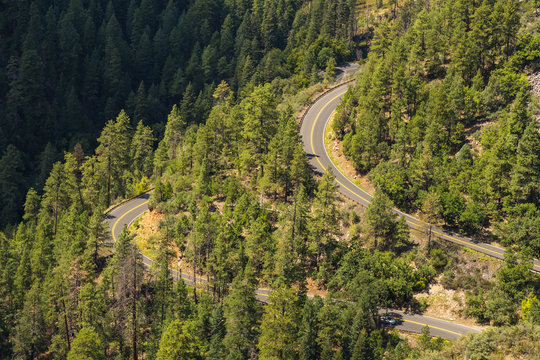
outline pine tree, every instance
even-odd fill
[[[265,258],[271,258],[274,251],[274,245],[271,233],[270,225],[266,216],[262,215],[253,221],[249,229],[249,234],[245,240],[245,254],[247,258],[251,263],[257,273],[261,273],[265,264]]]
[[[96,149],[96,153],[100,169],[99,170],[103,177],[105,183],[106,199],[106,207],[110,206],[113,197],[125,195],[125,185],[122,180],[124,171],[128,169],[129,163],[129,149],[130,141],[129,128],[130,120],[126,113],[122,110],[119,114],[115,122],[109,120],[98,139],[99,145]]]
[[[228,352],[226,359],[233,360],[231,359],[248,358],[254,352],[256,335],[256,326],[258,315],[258,308],[255,297],[255,288],[251,279],[241,272],[233,281],[230,292],[224,300],[224,311],[226,322],[227,333],[224,338],[224,344]]]
[[[23,309],[17,323],[14,336],[14,355],[23,358],[34,358],[44,350],[45,340],[45,334],[46,330],[43,315],[42,302],[40,296],[42,290],[38,281],[36,282],[26,294]]]
[[[41,198],[33,188],[30,188],[27,194],[26,199],[24,206],[24,212],[23,219],[28,222],[32,223],[34,227],[37,225],[38,217],[37,219],[40,203]]]
[[[538,126],[535,120],[531,120],[525,130],[518,144],[516,161],[513,167],[510,184],[510,190],[515,201],[524,202],[533,202],[540,197],[540,136],[538,132]]]
[[[182,322],[179,320],[174,320],[168,325],[161,338],[158,352],[156,358],[159,360],[180,359],[193,360],[201,360],[205,358],[202,341],[196,335],[195,323],[193,320],[189,320]]]
[[[145,87],[144,81],[141,81],[138,88],[135,96],[133,99],[133,104],[129,107],[133,108],[133,122],[135,123],[143,122],[141,123],[147,122],[151,117],[150,108],[149,110],[150,105],[148,101],[148,96]]]
[[[366,231],[373,240],[376,248],[384,249],[389,247],[392,243],[393,237],[395,233],[396,223],[395,217],[392,211],[393,204],[386,194],[380,191],[377,191],[374,196],[371,203],[366,211],[365,220]]]
[[[331,169],[328,169],[323,175],[319,182],[312,210],[313,217],[309,248],[312,258],[313,263],[319,271],[324,271],[319,275],[324,276],[325,267],[331,259],[329,258],[336,245],[336,237],[339,233],[339,228],[337,208],[337,204],[338,198],[337,193],[337,189]]]
[[[369,338],[367,334],[365,329],[362,329],[358,335],[358,337],[354,343],[354,346],[351,358],[351,360],[367,360],[372,358],[370,349]]]
[[[186,88],[181,101],[180,106],[180,114],[182,114],[182,117],[186,123],[195,123],[196,115],[195,110],[196,112],[195,106],[196,96],[193,88],[193,84],[189,83]]]
[[[139,323],[139,300],[143,275],[139,252],[133,243],[133,235],[129,235],[125,227],[120,235],[118,240],[115,244],[116,249],[113,262],[114,276],[116,285],[115,294],[116,306],[118,306],[122,314],[121,319],[124,324],[123,335],[130,346],[131,359],[137,360],[139,352],[139,334],[140,330]]]
[[[160,224],[160,228],[166,233],[159,242],[158,252],[158,256],[155,263],[158,267],[157,272],[157,277],[155,285],[156,292],[155,299],[155,310],[156,317],[155,321],[158,323],[158,327],[162,327],[169,316],[171,301],[171,297],[173,289],[173,280],[169,266],[173,255],[170,249],[172,239],[170,238],[172,217],[166,217]]]
[[[174,159],[176,155],[177,148],[181,141],[183,132],[185,127],[185,121],[178,108],[176,105],[174,105],[168,117],[163,140],[163,146],[166,147],[169,159]],[[160,142],[160,147],[162,146]]]
[[[244,149],[244,154],[240,155],[244,163],[244,167],[249,170],[252,166],[261,164],[263,160],[261,154],[266,153],[273,133],[277,124],[276,122],[275,101],[270,88],[269,84],[258,87],[246,98],[241,103],[242,114],[244,118],[244,124],[242,134],[245,142]]]
[[[273,291],[269,296],[262,319],[261,328],[261,333],[258,340],[259,356],[260,359],[296,359],[298,348],[298,324],[300,317],[300,309],[297,296],[294,289],[282,287]]]
[[[76,204],[78,209],[85,209],[84,199],[83,198],[81,186],[82,175],[81,171],[80,164],[76,158],[73,153],[66,153],[65,156],[64,168],[65,178],[65,188],[71,204]]]
[[[66,179],[63,164],[59,162],[54,164],[49,177],[46,182],[44,189],[43,201],[42,206],[52,213],[54,223],[53,228],[54,235],[56,234],[58,223],[58,218],[61,211],[67,208],[69,204],[68,195],[66,192]]]
[[[188,290],[184,281],[179,279],[176,283],[173,288],[173,292],[171,302],[171,306],[174,319],[178,319],[182,321],[187,320],[192,314],[194,306],[192,299],[188,295]]]
[[[223,340],[226,333],[226,329],[225,320],[222,308],[218,306],[213,311],[210,319],[211,335],[210,340],[210,344],[208,350],[207,358],[211,360],[220,360],[224,358],[226,350],[223,344]]]
[[[105,358],[101,342],[98,335],[93,328],[84,328],[80,329],[72,343],[71,349],[67,355],[67,360],[73,360],[86,359],[101,360]]]
[[[331,57],[328,61],[326,65],[325,73],[326,75],[326,79],[331,82],[335,80],[336,76],[336,69],[335,69],[337,65],[335,60],[334,57]]]
[[[24,193],[21,193],[22,187],[21,179],[23,178],[23,174],[24,166],[21,153],[14,145],[9,145],[0,159],[0,193],[3,197],[2,206],[0,210],[1,219],[0,224],[5,225],[16,221]]]
[[[299,330],[299,343],[300,341],[299,356],[300,360],[309,360],[318,359],[320,355],[320,348],[317,341],[318,331],[318,322],[317,313],[322,305],[322,300],[317,296],[311,301],[309,300],[305,302],[302,312],[302,321]]]
[[[220,33],[220,53],[228,59],[233,55],[235,35],[233,19],[229,13],[223,22]]]
[[[132,171],[136,177],[149,176],[151,175],[153,155],[153,144],[155,140],[151,128],[147,126],[143,125],[142,121],[139,121],[131,142],[130,151],[130,159],[132,162]]]
[[[32,126],[32,119],[46,118],[45,114],[47,110],[47,106],[45,88],[45,71],[43,62],[36,49],[31,49],[23,52],[19,65],[17,90],[20,94],[19,106],[24,120],[22,127],[26,134],[33,134],[38,135],[41,130],[49,138],[53,133],[53,129],[49,127],[45,126],[46,122],[36,127]]]

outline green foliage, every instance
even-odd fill
[[[105,358],[100,340],[97,333],[93,329],[89,328],[82,328],[77,334],[72,343],[70,351],[68,352],[67,359],[70,360],[82,359],[83,360],[100,360]]]
[[[156,358],[160,360],[179,359],[187,359],[191,360],[204,359],[204,354],[202,351],[202,342],[195,334],[195,325],[194,321],[188,321],[182,322],[178,320],[174,320],[168,325],[161,338],[158,352]]]
[[[306,360],[320,357],[319,356],[320,352],[319,344],[317,343],[318,325],[317,313],[322,305],[322,300],[317,295],[313,301],[306,301],[302,313],[302,319],[299,330],[299,338],[298,340],[300,344],[299,353],[299,358],[302,360]]]
[[[297,351],[298,345],[297,341],[298,329],[298,322],[300,315],[300,310],[297,296],[294,289],[290,288],[278,288],[270,294],[262,319],[260,334],[258,342],[259,356],[260,359],[295,359],[297,356]]]
[[[392,211],[393,203],[382,191],[377,191],[371,203],[366,211],[364,221],[367,235],[370,241],[372,241],[375,248],[382,249],[397,249],[406,246],[409,240],[409,236],[408,227],[404,218],[396,219]]]
[[[257,321],[257,314],[259,310],[255,298],[255,290],[252,277],[249,273],[244,277],[241,272],[235,279],[232,284],[230,294],[225,298],[224,303],[225,306],[224,311],[225,316],[228,320],[226,324],[227,332],[224,338],[224,344],[228,352],[227,359],[231,359],[246,358],[250,352],[254,351],[256,338],[256,332],[255,325]],[[251,271],[246,269],[246,272]]]
[[[0,227],[15,222],[19,215],[24,191],[23,183],[20,182],[23,175],[24,165],[21,152],[14,146],[10,144],[0,158],[0,192],[5,196],[2,208],[0,214],[1,214]]]
[[[385,20],[372,31],[357,28],[358,9],[354,1],[228,1],[200,0],[189,2],[82,2],[73,0],[47,9],[42,4],[6,3],[0,22],[5,55],[0,61],[0,99],[7,110],[0,115],[0,183],[5,224],[24,221],[0,235],[0,353],[16,358],[142,358],[243,359],[247,358],[356,359],[403,358],[444,351],[441,341],[422,337],[422,350],[412,350],[396,336],[378,328],[377,314],[381,308],[420,308],[413,293],[424,290],[441,270],[452,271],[456,262],[436,247],[426,256],[411,247],[406,220],[393,216],[392,203],[475,234],[495,223],[503,245],[519,245],[525,259],[538,253],[537,137],[522,66],[535,66],[537,36],[517,35],[516,2],[453,3],[394,3]],[[328,171],[317,181],[312,174],[288,97],[319,78],[322,69],[332,80],[336,65],[361,53],[355,40],[369,43],[372,50],[356,88],[349,90],[335,117],[334,130],[357,169],[369,173],[378,191],[361,227],[355,208],[339,199],[333,175]],[[507,325],[518,321],[518,304],[524,300],[522,313],[528,326],[538,321],[537,290],[527,261],[510,259],[498,272],[495,285],[456,272],[452,285],[476,290],[466,295],[467,314],[487,323]],[[112,250],[101,246],[107,239],[103,211],[111,204],[148,189],[154,183],[150,206],[164,215],[152,240],[157,247],[154,265],[146,268],[127,228],[123,231]],[[191,291],[183,281],[172,282],[185,267],[207,280]],[[474,357],[497,348],[478,338],[460,350]],[[275,287],[265,308],[258,301],[257,287]],[[306,297],[307,286],[330,292],[326,299]],[[78,141],[89,151],[85,155],[79,143],[61,159],[57,155]],[[93,151],[94,134],[107,118],[114,118],[104,125]],[[27,185],[35,186],[27,194],[22,213],[23,195]],[[478,125],[482,130],[471,138],[471,127]],[[41,152],[35,164],[28,160]]]
[[[536,18],[528,7],[516,1],[500,1],[469,3],[444,1],[434,6],[405,6],[396,21],[383,21],[375,30],[367,63],[353,90],[348,92],[343,103],[336,112],[333,130],[343,142],[343,151],[358,171],[368,173],[376,188],[389,196],[396,206],[409,212],[421,210],[427,220],[445,224],[470,234],[482,234],[492,225],[501,221],[507,244],[515,244],[534,257],[540,256],[532,240],[512,241],[509,237],[520,237],[512,229],[518,223],[527,224],[532,218],[525,219],[512,207],[527,203],[538,207],[537,186],[538,182],[538,124],[532,118],[527,105],[530,100],[525,65],[537,62],[537,55],[530,46],[537,41],[536,36],[520,34],[520,17]],[[481,129],[471,140],[472,129]]]
[[[132,148],[137,161],[129,163],[138,171],[130,185],[149,174],[150,160],[137,158],[149,151],[150,138],[160,137],[168,110],[172,108],[171,116],[180,120],[170,124],[155,162],[156,170],[161,176],[164,154],[175,157],[179,139],[187,125],[204,123],[212,107],[214,86],[224,79],[229,81],[233,90],[243,94],[257,85],[294,76],[289,82],[297,89],[309,84],[312,75],[327,67],[330,54],[337,64],[355,58],[355,18],[354,3],[347,0],[332,1],[332,7],[318,2],[316,12],[312,12],[310,2],[277,0],[247,1],[237,4],[228,0],[199,0],[184,4],[176,0],[158,2],[113,0],[109,2],[99,0],[90,2],[68,1],[57,4],[6,4],[0,23],[0,31],[5,41],[0,62],[0,99],[4,111],[0,115],[0,153],[4,152],[9,144],[23,153],[21,161],[25,171],[17,177],[24,180],[12,184],[18,189],[0,188],[5,199],[1,226],[17,223],[21,214],[22,196],[32,185],[39,191],[51,166],[58,158],[58,154],[71,148],[78,140],[88,152],[92,152],[96,133],[123,109],[131,119],[134,129],[141,120],[155,131],[152,136],[146,127],[133,138],[137,145]],[[112,199],[125,190],[112,187]],[[313,58],[306,67],[301,66],[304,58]],[[35,164],[35,160],[41,153],[41,164]],[[13,172],[6,164],[2,170]],[[113,199],[103,201],[109,205]]]
[[[497,357],[508,358],[514,358],[518,357],[529,358],[534,358],[539,349],[538,343],[538,339],[540,335],[539,328],[540,327],[526,323],[521,323],[517,325],[505,327],[491,327],[479,333],[470,335],[457,340],[446,346],[441,349],[432,350],[432,349],[425,350],[418,354],[410,353],[408,358],[433,359],[445,359],[449,358],[466,359],[485,359]]]
[[[216,307],[213,311],[210,320],[211,334],[210,343],[207,356],[208,359],[214,359],[216,360],[221,359],[224,357],[226,350],[223,344],[223,340],[225,336],[226,332],[225,320],[224,316],[223,311],[220,307]]]

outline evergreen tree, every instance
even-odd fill
[[[135,176],[151,176],[152,162],[153,144],[155,140],[151,129],[147,126],[143,125],[142,121],[139,121],[131,142],[130,151],[130,159],[132,162],[132,168]]]
[[[395,217],[391,209],[393,205],[391,201],[384,193],[377,191],[372,201],[365,214],[365,223],[367,232],[373,239],[376,248],[387,248],[392,244],[396,226],[396,222]]]
[[[297,338],[298,334],[298,321],[300,317],[300,310],[297,296],[293,288],[285,288],[284,287],[273,291],[268,298],[268,302],[263,315],[258,345],[260,359],[296,359],[298,346]]]
[[[369,338],[367,334],[365,329],[362,329],[359,334],[358,337],[354,343],[354,346],[352,354],[351,359],[356,360],[365,360],[373,358],[370,353],[371,351],[369,342]]]
[[[23,219],[31,223],[35,226],[37,225],[38,217],[37,219],[40,203],[40,197],[34,189],[31,187],[27,194],[26,199],[24,206],[24,212]]]
[[[337,245],[336,241],[336,237],[339,233],[339,223],[337,209],[337,204],[338,198],[336,193],[337,187],[334,182],[334,177],[331,170],[327,170],[323,175],[319,182],[313,206],[312,215],[312,225],[309,248],[313,263],[316,266],[320,276],[324,279],[326,275],[326,268],[331,260],[331,256],[333,251]]]
[[[335,60],[332,56],[328,61],[326,65],[325,73],[326,75],[326,79],[329,81],[334,81],[336,77],[336,71],[335,69],[337,64]]]
[[[126,229],[124,228],[116,244],[116,250],[112,264],[115,274],[114,276],[116,285],[115,295],[116,304],[122,315],[119,320],[124,324],[121,335],[125,338],[125,343],[130,347],[131,359],[136,360],[139,353],[139,341],[140,331],[139,322],[141,321],[139,311],[139,301],[142,279],[142,267],[138,250],[132,242],[134,237],[128,234]]]
[[[100,170],[101,178],[104,183],[107,196],[105,206],[110,206],[112,199],[117,196],[125,194],[125,184],[123,184],[123,172],[128,169],[129,161],[129,148],[130,142],[129,127],[130,119],[124,111],[121,111],[115,122],[109,121],[103,130],[98,140],[100,145],[96,148],[96,153]]]
[[[249,170],[260,162],[261,154],[267,151],[270,140],[270,136],[274,132],[276,124],[275,101],[269,85],[256,87],[252,94],[241,102],[241,107],[244,120],[242,134],[245,141],[244,152],[241,156],[245,169]]]
[[[256,327],[258,308],[255,297],[255,288],[249,274],[240,273],[233,281],[230,292],[224,300],[224,312],[226,320],[226,325],[227,333],[224,338],[223,342],[228,352],[226,359],[235,359],[248,358],[255,351]]]
[[[105,359],[101,343],[97,333],[93,329],[89,328],[83,328],[79,330],[72,344],[71,349],[67,355],[68,360],[82,359],[87,360],[96,360]]]
[[[306,301],[302,312],[302,320],[299,332],[299,340],[300,344],[299,353],[299,358],[302,360],[310,360],[319,358],[320,354],[320,349],[317,342],[318,328],[318,322],[317,313],[321,305],[321,300],[318,296],[312,301]]]
[[[35,282],[25,296],[24,306],[22,312],[16,327],[14,342],[14,355],[23,358],[33,358],[42,351],[44,350],[45,340],[45,332],[46,330],[43,315],[42,303],[40,298],[41,288],[39,282]]]
[[[82,175],[80,164],[76,157],[71,153],[66,153],[65,156],[64,168],[65,178],[65,187],[67,194],[69,197],[69,203],[75,205],[79,209],[85,209],[85,205],[82,193],[81,185]]]
[[[516,161],[513,167],[512,172],[510,186],[510,190],[515,201],[533,202],[540,197],[540,136],[538,132],[538,127],[536,121],[531,120],[525,130],[518,144]]]
[[[21,183],[24,167],[22,160],[22,155],[19,150],[12,145],[9,145],[0,159],[0,192],[4,198],[1,210],[0,212],[1,216],[0,224],[3,226],[10,223],[14,223],[17,219],[19,210],[22,202],[22,194],[21,192],[23,188]]]
[[[220,307],[216,307],[213,311],[210,321],[211,331],[210,343],[207,356],[208,359],[216,360],[223,359],[225,355],[226,350],[223,344],[223,340],[225,336],[226,332],[225,320],[224,316],[223,311]]]
[[[163,333],[160,343],[156,358],[159,360],[180,359],[193,360],[204,359],[204,354],[202,350],[203,346],[202,342],[195,334],[195,325],[194,321],[190,320],[182,322],[178,320],[175,320],[171,322]]]
[[[52,213],[53,221],[54,221],[53,230],[54,234],[56,234],[58,223],[59,214],[68,207],[68,195],[66,192],[66,179],[63,165],[59,162],[54,164],[49,177],[46,182],[44,190],[43,201],[42,206]]]

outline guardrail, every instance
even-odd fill
[[[431,237],[446,241],[449,241],[459,246],[463,246],[467,248],[472,249],[475,245],[481,243],[471,238],[463,238],[463,236],[453,232],[425,222],[419,219],[412,217],[417,223],[407,221],[408,227],[414,230],[425,234]],[[316,102],[330,92],[351,82],[355,81],[355,79],[351,79],[331,87],[315,97],[305,111],[300,119],[299,124],[301,126],[306,116]],[[366,210],[368,206],[349,196],[340,191],[342,196],[359,205]],[[504,260],[504,256],[492,251],[491,250],[492,254],[483,252],[482,253],[500,260]],[[539,265],[535,263],[536,259],[534,259],[531,271],[535,273],[540,273],[540,271],[534,268]],[[403,216],[397,209],[393,209],[393,212],[398,216]],[[462,244],[464,241],[472,243],[468,246]],[[453,240],[448,238],[456,238]]]
[[[314,99],[312,99],[310,104],[305,110],[299,121],[299,126],[301,126],[307,113],[308,113],[314,104],[321,98],[330,92],[344,85],[355,81],[355,79],[350,79],[348,80],[332,86],[316,96]]]
[[[137,195],[124,199],[118,203],[109,207],[105,212],[104,214],[106,215],[113,211],[115,209],[132,200],[137,198],[154,190],[155,187],[152,187],[147,190]]]

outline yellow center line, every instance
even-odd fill
[[[311,149],[314,156],[321,167],[324,171],[326,169],[315,152],[313,139],[314,135],[314,130],[317,123],[322,113],[333,101],[342,96],[347,92],[345,91],[340,93],[327,102],[321,109],[318,113],[312,126],[310,135]],[[488,253],[499,255],[503,255],[501,253],[473,243],[459,239],[450,235],[445,234],[435,230],[432,230],[432,233],[439,235],[444,238],[451,239],[459,243],[466,245],[466,247],[471,247],[479,249],[483,252],[489,255]],[[357,192],[351,189],[335,178],[335,181],[341,186],[365,201],[369,204],[372,202]],[[411,221],[406,219],[406,222],[411,225],[424,229],[429,229],[429,228],[420,224]],[[540,270],[540,267],[534,264],[533,265],[533,269],[537,271]],[[409,215],[407,215],[416,221],[421,221]],[[324,145],[324,137],[323,139],[323,147]],[[504,248],[499,250],[504,251]],[[346,176],[342,174],[345,178]]]
[[[112,234],[114,242],[117,240],[115,234],[116,228],[118,224],[126,215],[139,208],[145,205],[150,201],[146,201],[131,209],[123,214],[117,219],[113,225],[112,230]],[[180,276],[182,279],[187,280],[193,283],[194,283],[195,287],[205,285],[208,283],[202,281],[202,278],[197,278],[196,276],[196,280],[190,279],[188,274],[182,273],[181,272]],[[143,259],[143,263],[147,264],[145,265],[150,265],[154,262],[149,257],[148,260],[148,264],[144,261],[146,259]],[[269,297],[267,296],[269,295],[257,292],[254,294],[265,297]],[[177,277],[179,276],[174,276]]]
[[[391,316],[390,317],[399,321],[408,322],[414,324],[423,326],[427,326],[431,329],[435,329],[449,333],[451,333],[459,336],[463,336],[465,334],[456,332],[442,328],[434,326],[432,326],[428,324],[405,319]]]
[[[212,287],[214,286],[204,281],[203,280],[203,279],[199,277],[196,281],[192,281],[194,280],[189,277],[192,276],[184,273],[181,273],[180,278],[187,281],[192,283],[194,287],[197,287],[202,288],[204,284],[204,286],[208,286]],[[255,296],[260,296],[268,298],[269,294],[259,293],[261,292],[255,292]],[[178,278],[178,275],[173,275],[173,277]],[[263,289],[255,289],[258,290],[265,290]]]
[[[146,205],[149,201],[148,200],[131,209],[120,216],[113,225],[112,232],[112,234],[114,242],[117,240],[115,235],[115,231],[118,224],[126,215],[139,208],[142,206]]]

